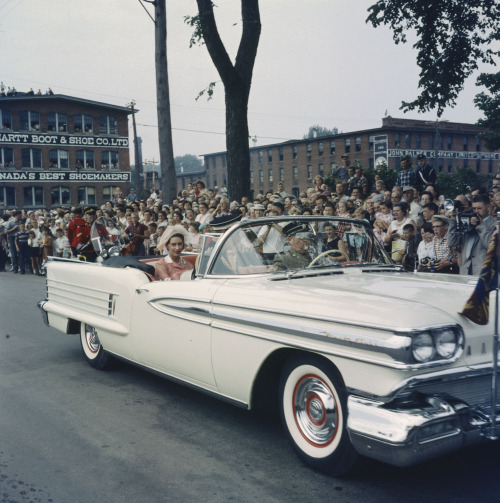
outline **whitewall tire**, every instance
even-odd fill
[[[99,340],[97,331],[94,327],[82,322],[81,327],[81,335],[80,339],[84,357],[91,366],[98,369],[103,369],[107,365],[109,358],[108,353],[104,350]]]

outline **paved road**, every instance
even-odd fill
[[[44,297],[44,278],[0,273],[0,502],[156,502],[327,502],[451,502],[500,502],[500,460],[498,444],[488,444],[409,469],[400,469],[363,459],[349,478],[337,479],[319,474],[302,465],[293,453],[276,418],[263,418],[192,391],[120,362],[115,362],[109,371],[96,371],[86,364],[80,354],[79,342],[75,336],[66,336],[44,326],[35,302]]]

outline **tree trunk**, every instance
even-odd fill
[[[250,164],[248,118],[248,103],[253,69],[259,41],[261,28],[258,0],[241,0],[243,29],[235,64],[232,64],[218,33],[213,12],[213,4],[211,0],[197,0],[199,15],[199,23],[203,38],[213,62],[217,69],[225,88],[226,122],[226,139],[228,182],[228,194],[230,199],[240,201],[243,196],[249,196],[250,188]]]
[[[155,54],[157,101],[158,132],[161,172],[161,181],[162,199],[169,203],[176,197],[177,187],[173,148],[171,121],[168,74],[167,52],[166,0],[156,0],[155,5]]]

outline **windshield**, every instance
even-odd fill
[[[361,221],[337,218],[332,220],[325,218],[319,219],[314,217],[297,219],[276,218],[253,220],[233,231],[224,242],[213,263],[210,273],[217,275],[242,275],[313,268],[342,267],[363,264],[393,264],[388,256],[373,235],[370,229]]]

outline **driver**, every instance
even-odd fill
[[[312,258],[309,253],[309,248],[313,234],[311,233],[308,225],[300,222],[292,222],[283,227],[283,232],[291,248],[287,251],[282,253],[276,254],[272,267],[272,271],[276,271],[305,268],[312,262]]]

